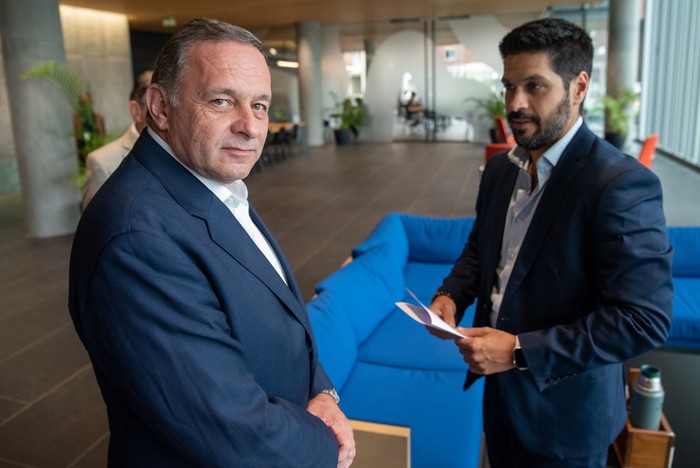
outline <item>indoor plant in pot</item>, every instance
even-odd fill
[[[505,118],[505,102],[502,96],[494,92],[486,98],[476,98],[472,97],[465,99],[465,102],[475,102],[475,107],[481,111],[479,118],[482,119],[489,119],[492,126],[489,131],[492,143],[498,142],[495,126],[494,127],[495,118],[500,116]]]
[[[334,132],[337,145],[345,145],[350,143],[357,138],[362,121],[364,117],[364,109],[362,104],[362,100],[358,97],[354,98],[347,97],[341,101],[336,101],[335,112],[331,114],[334,124]]]
[[[625,89],[617,97],[607,96],[603,96],[603,106],[605,113],[605,140],[609,142],[618,148],[623,148],[629,133],[630,126],[630,122],[632,118],[632,106],[637,98],[637,94],[629,89]]]

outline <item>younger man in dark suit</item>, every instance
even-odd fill
[[[608,446],[622,429],[626,418],[622,362],[664,343],[670,327],[672,297],[671,266],[672,250],[668,243],[659,181],[652,172],[590,132],[580,115],[591,75],[593,51],[590,37],[579,27],[560,19],[542,19],[522,25],[505,36],[499,47],[503,58],[506,113],[518,146],[491,158],[484,170],[477,200],[477,219],[462,254],[434,297],[430,308],[452,325],[459,323],[466,307],[477,299],[474,327],[459,329],[470,338],[455,341],[469,368],[467,386],[482,375],[487,376],[484,401],[484,428],[491,467],[605,467]]]

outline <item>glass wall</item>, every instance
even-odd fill
[[[498,40],[509,30],[492,15],[471,18],[436,20],[422,20],[418,29],[414,24],[390,35],[379,44],[373,56],[367,77],[365,99],[368,115],[362,138],[366,141],[392,141],[407,140],[430,141],[467,141],[486,142],[490,140],[489,131],[493,121],[478,103],[491,99],[501,100],[500,87],[501,62],[497,49]]]
[[[421,21],[422,28],[412,25],[389,36],[378,45],[366,81],[365,103],[368,110],[367,129],[363,131],[363,141],[399,141],[404,140],[489,142],[494,119],[488,108],[495,101],[502,101],[502,61],[497,48],[501,38],[513,27],[537,17],[514,16],[481,16]],[[608,8],[606,2],[593,5],[586,4],[549,10],[548,15],[567,19],[585,28],[593,38],[595,50],[593,71],[590,90],[585,106],[587,122],[592,130],[602,137],[604,133],[604,115],[601,102],[606,89]]]
[[[697,78],[700,74],[700,2],[693,0],[677,0],[672,2],[655,0],[647,0],[646,19],[644,32],[645,42],[643,58],[643,72],[642,109],[640,128],[642,135],[659,134],[658,149],[689,164],[700,168],[700,89]]]

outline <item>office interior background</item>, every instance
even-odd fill
[[[617,61],[634,65],[633,89],[640,94],[627,150],[635,151],[634,143],[655,132],[660,135],[657,152],[693,173],[700,171],[700,88],[695,77],[700,76],[700,2],[689,0],[615,0],[583,3],[572,1],[444,2],[447,10],[415,6],[426,2],[382,2],[381,7],[371,0],[345,3],[328,1],[313,4],[322,19],[299,17],[293,2],[191,2],[185,11],[220,18],[248,28],[261,38],[269,54],[273,89],[272,120],[304,122],[307,142],[312,146],[335,145],[330,129],[338,100],[361,97],[367,113],[359,143],[452,142],[487,143],[491,124],[472,101],[500,93],[501,60],[495,45],[508,30],[528,20],[546,16],[563,17],[583,26],[593,37],[596,52],[590,93],[586,103],[586,121],[599,136],[605,133],[601,100],[609,90],[610,10],[617,2],[633,9],[634,27],[638,27],[638,45],[632,54]],[[16,72],[26,71],[39,59],[61,58],[88,82],[96,110],[104,115],[108,134],[120,135],[130,123],[126,101],[135,76],[149,67],[170,33],[189,18],[172,13],[170,2],[155,0],[137,2],[97,0],[1,0],[0,29],[3,52],[0,62],[0,198],[19,197],[22,201],[27,238],[48,238],[70,234],[79,216],[79,190],[72,177],[78,168],[74,157],[64,151],[70,147],[70,108],[47,83],[21,81]],[[399,103],[414,91],[424,104],[444,118],[441,127],[409,129],[399,116]],[[51,43],[51,31],[43,32],[37,44],[31,39],[36,27],[51,30],[58,23],[58,39]],[[700,447],[698,434],[685,433],[680,445]],[[689,466],[692,448],[677,455],[675,466]],[[143,3],[142,17],[116,10]],[[686,419],[700,417],[697,404],[687,409]],[[0,450],[0,466],[22,466],[4,458]],[[17,18],[34,24],[18,32]],[[57,139],[69,142],[67,146],[51,143]],[[49,222],[32,222],[37,215]],[[316,87],[310,96],[309,82]],[[3,262],[3,271],[12,267]],[[691,424],[675,421],[681,427]]]
[[[609,92],[608,71],[610,53],[607,2],[495,2],[445,2],[452,8],[442,16],[422,17],[412,2],[388,4],[376,14],[363,1],[339,11],[338,1],[318,10],[336,22],[305,21],[285,24],[297,16],[285,13],[295,2],[283,2],[286,8],[276,10],[253,6],[254,15],[244,12],[248,4],[225,9],[219,16],[249,28],[262,39],[271,57],[274,99],[271,120],[305,120],[310,145],[329,144],[328,134],[321,126],[345,96],[362,96],[367,113],[362,134],[363,141],[394,141],[406,138],[406,130],[396,123],[398,103],[414,91],[424,104],[443,117],[441,131],[409,136],[434,140],[486,142],[491,121],[483,116],[473,101],[500,92],[501,63],[495,46],[506,31],[527,20],[546,15],[564,17],[585,26],[595,41],[596,52],[591,88],[586,105],[588,124],[601,135],[603,131],[602,96]],[[658,151],[700,168],[700,119],[697,113],[700,91],[693,78],[700,72],[700,57],[697,33],[698,6],[688,0],[656,1],[635,0],[624,14],[638,33],[635,49],[621,52],[625,68],[634,67],[633,83],[625,84],[641,94],[631,141],[653,133],[660,134]],[[84,77],[89,86],[96,110],[104,114],[108,134],[118,135],[131,123],[123,102],[136,75],[150,66],[169,33],[188,18],[170,14],[168,2],[119,2],[127,7],[142,3],[151,7],[133,10],[143,16],[138,21],[125,14],[111,12],[118,7],[107,1],[60,1],[60,49],[69,68]],[[51,59],[28,45],[18,50],[8,43],[0,69],[0,195],[20,191],[23,158],[19,158],[12,123],[37,102],[20,102],[13,120],[9,96],[29,84],[6,74],[7,58],[23,73],[40,59]],[[57,0],[35,0],[28,2],[4,1],[6,29],[12,27],[12,15],[32,17],[31,24],[41,25],[46,22],[44,9],[57,6]],[[196,16],[198,12],[218,16],[215,2],[188,6],[184,11]],[[47,83],[32,83],[32,90],[47,91]],[[284,68],[297,65],[300,59],[305,62],[301,68]],[[472,10],[497,14],[472,14]]]

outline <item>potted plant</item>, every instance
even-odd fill
[[[110,141],[114,136],[105,134],[103,118],[99,113],[94,112],[87,84],[80,75],[68,69],[67,65],[50,60],[37,62],[30,70],[20,75],[21,80],[36,77],[44,79],[56,85],[69,101],[74,113],[74,134],[78,149],[79,167],[78,182],[82,185],[85,169],[85,161],[88,153]]]
[[[331,114],[334,124],[334,132],[337,145],[347,145],[357,138],[364,116],[364,108],[362,103],[362,99],[358,97],[354,98],[348,97],[341,101],[336,100],[335,112]]]
[[[618,148],[623,148],[629,133],[631,114],[631,107],[637,98],[637,94],[630,90],[623,90],[617,97],[607,96],[603,96],[603,108],[605,112],[605,140],[609,142]]]
[[[489,119],[492,125],[489,131],[490,133],[491,141],[494,143],[498,142],[495,126],[494,127],[495,118],[499,116],[505,118],[506,113],[505,110],[505,102],[502,96],[495,93],[492,93],[488,98],[467,98],[464,102],[474,102],[481,113],[478,117],[481,119]]]

